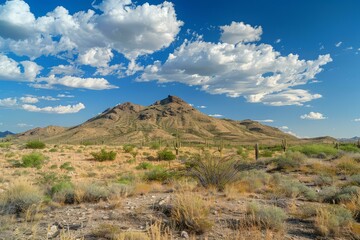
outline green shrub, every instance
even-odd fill
[[[75,185],[74,191],[75,193],[75,199],[78,203],[87,202],[98,202],[101,200],[107,200],[110,195],[110,193],[109,189],[104,186],[99,184],[100,183],[82,183]]]
[[[46,158],[43,154],[35,152],[28,154],[23,156],[21,161],[20,163],[20,167],[28,167],[41,168],[41,167],[44,163],[46,159]]]
[[[68,204],[73,204],[75,201],[75,196],[74,185],[69,181],[61,181],[52,186],[50,193],[53,200],[53,201]]]
[[[316,191],[309,187],[308,187],[304,184],[297,181],[285,178],[281,180],[281,182],[278,187],[279,187],[280,193],[281,194],[285,195],[287,197],[295,198],[302,197],[310,201],[314,201],[317,199],[317,195]]]
[[[125,184],[128,185],[133,183],[134,181],[135,183],[136,178],[134,174],[132,173],[122,173],[120,177],[117,182],[121,184]]]
[[[172,151],[168,150],[162,150],[164,151],[159,151],[158,154],[158,158],[159,160],[163,160],[168,161],[176,159],[176,156]]]
[[[105,149],[101,149],[101,151],[99,152],[92,152],[91,154],[96,161],[100,161],[100,162],[109,160],[111,161],[115,160],[117,154],[115,153],[117,152],[111,151],[106,151]]]
[[[151,142],[150,149],[156,150],[160,149],[161,146],[160,143],[156,142],[153,142],[152,144]]]
[[[32,140],[34,141],[30,141],[26,143],[25,147],[31,149],[44,149],[46,147],[45,143],[39,140]]]
[[[306,158],[306,156],[301,153],[289,151],[282,155],[272,161],[272,163],[274,163],[278,171],[279,170],[281,171],[286,170],[294,170],[300,167],[304,162]]]
[[[346,186],[340,189],[339,189],[335,187],[329,187],[325,188],[320,192],[319,193],[319,197],[322,202],[337,204],[342,203],[346,203],[352,201],[360,192],[360,187],[356,186]]]
[[[341,144],[339,147],[339,149],[344,151],[347,152],[351,152],[355,153],[360,152],[360,147],[359,149],[356,145],[352,144]]]
[[[334,156],[338,154],[338,150],[333,147],[332,145],[318,144],[310,144],[306,145],[300,145],[291,147],[290,150],[294,151],[295,152],[300,152],[304,154],[309,157],[321,158],[325,158],[330,156]]]
[[[125,144],[124,146],[123,144],[123,149],[125,153],[129,153],[133,151],[135,147],[134,145],[130,144]]]
[[[20,182],[14,184],[6,191],[1,195],[0,200],[0,205],[3,210],[7,213],[19,213],[24,212],[34,205],[40,204],[44,196],[38,188],[26,182]]]
[[[56,148],[52,148],[48,151],[51,152],[57,152],[57,149]]]
[[[68,171],[74,171],[75,169],[73,166],[72,167],[70,162],[66,162],[64,163],[60,166],[60,170],[61,169]]]
[[[153,165],[151,163],[147,162],[142,162],[135,168],[138,170],[145,170],[153,168]]]
[[[171,178],[172,177],[172,173],[161,167],[157,166],[158,167],[155,167],[151,170],[147,172],[145,172],[144,176],[144,180],[149,181],[156,181],[163,182]]]
[[[247,207],[247,213],[250,218],[250,221],[254,221],[254,223],[266,229],[271,229],[276,231],[285,229],[284,228],[284,223],[287,217],[286,213],[281,208],[274,206],[261,206],[255,203],[250,203]]]
[[[272,157],[273,153],[271,150],[265,150],[260,153],[260,157]]]
[[[238,161],[235,161],[230,158],[223,158],[213,157],[208,155],[203,158],[196,159],[191,161],[187,164],[189,167],[189,172],[191,176],[198,180],[201,185],[206,188],[212,186],[217,187],[220,191],[224,189],[226,184],[233,183],[239,179],[239,171],[237,168]]]
[[[0,148],[10,148],[10,147],[12,143],[10,142],[0,142]]]

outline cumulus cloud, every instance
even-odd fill
[[[18,123],[17,126],[22,128],[29,127],[33,127],[33,125],[24,123]]]
[[[264,120],[254,120],[258,122],[268,123],[272,123],[275,121],[271,119],[266,119]]]
[[[10,58],[0,53],[0,80],[4,80],[25,81],[33,81],[43,68],[35,63],[36,62],[27,61],[23,61],[19,63],[13,59]]]
[[[114,55],[112,52],[110,48],[99,48],[95,47],[88,50],[84,53],[79,55],[78,58],[78,62],[84,65],[89,65],[95,67],[107,67],[109,62],[110,62]]]
[[[50,106],[41,108],[34,105],[26,104],[22,105],[22,108],[27,111],[34,112],[50,113],[59,114],[63,114],[76,113],[83,109],[85,109],[85,105],[83,103],[79,103],[75,105],[67,105],[65,106],[61,105],[53,107]]]
[[[316,120],[323,120],[327,118],[321,113],[317,112],[310,112],[309,114],[305,114],[300,116],[301,119]]]
[[[207,108],[207,106],[201,105],[202,106],[197,106],[197,108],[203,109]]]
[[[355,122],[360,122],[360,118],[356,118],[358,119],[354,119]]]
[[[64,94],[58,94],[57,97],[62,98],[74,98],[75,96],[74,95]]]
[[[59,66],[55,66],[51,67],[51,71],[50,71],[49,75],[60,75],[62,76],[66,75],[75,76],[80,76],[85,73],[84,72],[84,71],[80,69],[73,65],[57,65]]]
[[[193,41],[185,41],[182,45],[169,55],[167,60],[163,63],[156,61],[151,65],[147,66],[138,81],[147,81],[156,80],[160,83],[172,82],[174,81],[186,84],[192,86],[199,86],[202,90],[212,94],[225,94],[230,97],[245,97],[248,102],[256,103],[261,102],[265,104],[276,106],[291,105],[303,105],[303,103],[322,97],[320,94],[312,94],[308,90],[300,89],[294,89],[294,87],[305,85],[310,81],[314,79],[316,75],[322,71],[322,66],[332,61],[330,55],[320,55],[316,60],[301,60],[297,54],[290,54],[286,56],[282,56],[279,52],[275,51],[271,45],[263,44],[245,43],[241,42],[237,44],[222,42],[224,43],[215,43],[207,42],[200,39]]]
[[[281,130],[289,130],[289,127],[287,126],[283,126],[279,127]]]
[[[340,47],[341,46],[343,42],[341,41],[335,44],[336,47]]]
[[[223,115],[219,114],[209,114],[210,117],[214,117],[219,118],[223,117]]]
[[[39,81],[46,82],[49,86],[56,85],[60,85],[72,88],[82,88],[92,90],[101,90],[118,88],[119,87],[110,84],[106,79],[102,78],[83,78],[71,76],[67,76],[61,77],[59,78],[53,75],[49,75],[51,76],[44,78],[40,78]]]
[[[21,97],[20,100],[24,103],[31,103],[31,104],[39,102],[39,99],[35,97],[32,97],[29,96],[25,97]]]
[[[260,40],[260,38],[262,34],[262,27],[260,26],[252,27],[251,25],[243,23],[244,22],[233,22],[229,25],[221,26],[220,29],[222,30],[221,41],[225,43],[236,44],[240,42],[252,42]]]
[[[17,99],[15,98],[3,98],[5,99],[0,99],[0,106],[3,107],[13,107],[17,105]]]
[[[103,64],[104,59],[99,59],[98,55],[105,52],[98,52],[99,49],[112,49],[124,55],[130,59],[135,59],[141,55],[149,54],[169,46],[175,39],[183,23],[177,19],[173,4],[166,1],[158,5],[151,5],[147,3],[137,5],[131,1],[115,0],[106,0],[94,7],[98,9],[98,13],[91,9],[70,14],[66,8],[60,6],[49,12],[45,16],[35,17],[27,3],[20,0],[12,0],[0,6],[0,50],[11,51],[20,56],[24,55],[34,59],[44,55],[56,55],[66,52],[71,55],[78,53],[80,57],[79,61],[91,65]]]

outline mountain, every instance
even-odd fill
[[[0,138],[3,138],[9,135],[13,135],[15,134],[9,131],[3,131],[5,132],[0,132]]]
[[[360,140],[360,137],[354,136],[356,137],[348,138],[339,138],[338,140],[341,142],[356,142]]]
[[[44,128],[36,128],[17,135],[20,140],[41,139],[44,141],[54,143],[78,143],[85,142],[113,144],[134,143],[147,142],[160,140],[171,140],[178,136],[185,142],[228,141],[234,143],[251,143],[258,142],[269,143],[280,142],[284,138],[290,141],[299,141],[296,137],[285,133],[276,128],[264,125],[252,120],[237,121],[228,119],[220,119],[211,117],[202,113],[181,99],[175,96],[170,96],[149,106],[143,106],[127,102],[108,109],[100,114],[77,126],[67,128],[52,126]]]

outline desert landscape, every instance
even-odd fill
[[[203,114],[178,97],[169,96],[147,107],[127,103],[121,104],[109,109],[80,125],[72,128],[51,127],[34,129],[23,133],[3,138],[0,144],[0,188],[1,224],[0,239],[168,239],[360,239],[360,166],[360,142],[339,142],[329,137],[313,139],[300,139],[276,129],[250,120],[236,121],[212,118]]]

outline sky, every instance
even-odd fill
[[[116,0],[16,0],[6,1],[0,0],[0,131],[22,132],[32,128],[53,125],[68,127],[78,125],[108,108],[124,102],[130,102],[147,106],[170,95],[178,96],[205,114],[215,117],[238,120],[252,119],[301,137],[331,136],[336,137],[351,137],[360,135],[360,80],[360,27],[359,1],[312,0],[254,0],[250,1],[236,0],[211,1],[199,0],[148,1]]]

